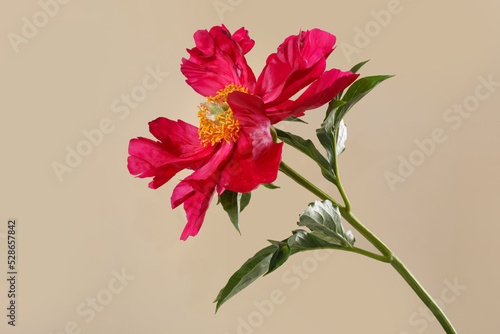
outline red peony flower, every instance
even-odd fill
[[[199,106],[200,127],[195,127],[180,120],[174,121],[161,117],[149,123],[150,131],[158,141],[140,137],[130,141],[129,148],[128,168],[130,173],[141,178],[154,177],[148,187],[155,189],[166,183],[179,171],[187,168],[195,171],[178,184],[174,190],[171,199],[172,209],[184,203],[188,222],[181,236],[182,241],[197,234],[203,222],[206,212],[215,192],[220,196],[226,189],[236,192],[250,192],[263,183],[271,183],[276,179],[281,159],[282,143],[274,143],[270,131],[271,125],[291,116],[301,116],[307,110],[316,108],[327,103],[356,79],[356,74],[333,69],[325,72],[326,59],[332,51],[336,38],[329,33],[316,29],[288,37],[275,53],[267,58],[267,63],[257,81],[244,56],[255,45],[243,27],[232,36],[224,26],[215,26],[210,31],[200,30],[194,34],[196,47],[188,51],[191,58],[182,60],[181,71],[187,78],[187,83],[208,100]],[[295,101],[289,99],[306,86],[310,86]]]
[[[266,114],[273,124],[292,116],[302,116],[304,111],[317,108],[329,102],[339,93],[355,81],[358,75],[351,72],[343,72],[337,69],[332,69],[325,72],[327,58],[333,50],[336,40],[334,35],[318,29],[307,31],[302,31],[296,36],[290,36],[280,45],[276,53],[270,55],[262,72],[257,80],[247,63],[244,56],[256,43],[248,37],[248,31],[243,28],[231,35],[224,25],[213,27],[210,31],[202,30],[197,31],[194,36],[196,47],[188,51],[191,58],[182,60],[181,71],[187,78],[186,82],[203,96],[210,96],[230,84],[240,85],[248,89],[249,93],[258,96],[263,100]],[[295,101],[289,99],[301,90],[309,86]]]

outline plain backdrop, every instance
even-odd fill
[[[180,71],[180,61],[194,45],[193,32],[224,23],[232,33],[244,25],[256,43],[246,59],[258,76],[267,58],[287,36],[316,27],[337,35],[337,47],[328,60],[327,67],[347,70],[359,62],[370,58],[361,75],[396,74],[363,99],[345,118],[348,129],[347,149],[340,158],[340,174],[356,215],[398,254],[432,295],[440,301],[459,333],[499,333],[498,205],[499,201],[500,49],[500,5],[498,1],[426,1],[422,0],[304,1],[220,0],[158,1],[83,1],[27,0],[0,4],[0,141],[1,163],[0,190],[0,328],[2,333],[205,333],[209,334],[260,333],[379,333],[390,334],[443,333],[437,322],[426,314],[423,304],[390,266],[349,252],[297,254],[273,274],[260,279],[225,304],[215,316],[213,300],[232,273],[269,240],[288,237],[302,212],[315,197],[281,174],[276,180],[279,190],[257,189],[241,218],[241,237],[234,229],[222,208],[213,201],[199,235],[184,242],[178,240],[186,222],[183,209],[170,210],[170,195],[178,180],[190,174],[185,171],[157,191],[147,188],[148,180],[133,178],[125,168],[129,139],[140,136],[151,138],[146,123],[161,116],[197,124],[197,106],[205,99],[189,87]],[[17,327],[7,326],[7,219],[17,220]],[[282,159],[336,197],[335,189],[323,180],[316,165],[288,146]],[[280,127],[313,139],[326,108],[309,111],[304,118],[309,124],[284,124]],[[53,166],[68,166],[58,178]],[[358,246],[371,248],[358,233]],[[78,149],[86,156],[67,158]],[[136,97],[127,106],[126,95]]]

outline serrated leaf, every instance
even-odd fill
[[[268,183],[264,184],[261,184],[265,187],[269,189],[279,189],[280,187],[275,185],[272,183]]]
[[[230,278],[225,287],[221,289],[215,301],[216,305],[216,312],[222,304],[249,285],[261,276],[266,275],[274,271],[286,262],[291,255],[307,250],[328,249],[343,249],[353,247],[355,240],[351,232],[344,230],[340,221],[340,214],[337,208],[329,201],[320,202],[316,201],[310,205],[300,216],[299,225],[308,227],[311,231],[299,230],[293,231],[293,235],[288,238],[281,241],[272,240],[268,240],[271,245],[259,251],[251,258],[246,261]]]
[[[277,248],[276,246],[272,245],[261,250],[243,264],[240,269],[233,274],[224,288],[222,288],[214,302],[216,302],[216,313],[222,304],[253,282],[258,278],[263,275],[269,270],[270,262]]]
[[[289,145],[304,153],[315,161],[321,169],[323,176],[329,181],[336,184],[336,178],[332,168],[328,161],[316,148],[314,144],[311,140],[307,139],[307,140],[297,135],[292,134],[279,129],[275,129],[279,138]]]
[[[316,201],[312,204],[300,215],[299,226],[306,226],[312,231],[318,231],[322,232],[327,236],[336,239],[340,245],[347,247],[353,247],[355,241],[352,233],[344,231],[341,220],[341,215],[337,206],[334,206],[331,201],[326,200],[324,201]]]
[[[245,193],[240,193],[231,191],[226,189],[219,197],[219,203],[221,203],[224,209],[227,213],[233,225],[240,234],[241,234],[239,227],[239,215],[243,210],[249,203],[251,196],[251,192]]]
[[[247,260],[229,279],[225,287],[220,290],[214,302],[216,305],[216,312],[222,304],[252,283],[261,276],[264,276],[274,271],[286,262],[290,256],[299,252],[309,250],[326,249],[324,248],[335,249],[339,249],[347,247],[344,244],[340,243],[338,238],[329,236],[321,231],[317,231],[307,232],[303,230],[296,230],[291,237],[281,241],[268,240],[272,245],[265,248],[256,253],[253,257]]]
[[[318,231],[308,232],[304,230],[295,230],[290,238],[288,238],[288,244],[290,247],[292,254],[303,251],[308,250],[312,250],[328,248],[332,249],[344,248],[344,246],[340,245],[337,239],[328,236],[322,232]]]

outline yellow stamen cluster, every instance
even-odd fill
[[[199,107],[198,117],[200,118],[200,124],[198,132],[200,138],[201,144],[205,146],[209,145],[214,145],[224,140],[229,144],[231,140],[235,141],[239,138],[238,133],[240,129],[240,122],[235,118],[231,109],[227,103],[227,98],[228,94],[237,91],[248,93],[248,89],[241,86],[230,84],[223,89],[217,92],[216,96],[209,96],[206,103],[201,104]]]

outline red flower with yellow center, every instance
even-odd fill
[[[219,91],[215,97],[209,96],[207,99],[207,103],[203,103],[199,108],[200,126],[198,131],[201,141],[201,143],[205,145],[209,143],[213,145],[224,140],[229,143],[231,140],[236,141],[240,127],[240,122],[235,117],[227,102],[227,98],[228,94],[237,91],[248,93],[248,89],[231,84]]]
[[[131,174],[142,178],[153,177],[148,187],[155,189],[167,182],[180,170],[189,169],[194,171],[175,187],[171,199],[173,209],[183,203],[188,222],[181,236],[183,240],[198,233],[211,200],[216,192],[219,196],[226,190],[243,193],[252,191],[263,183],[271,183],[276,179],[281,159],[282,143],[274,143],[270,131],[271,125],[291,116],[301,116],[307,110],[319,107],[327,103],[356,79],[358,75],[334,69],[325,72],[326,59],[332,51],[336,38],[329,33],[316,29],[288,37],[273,55],[268,57],[267,63],[257,81],[244,56],[255,45],[243,27],[232,36],[224,26],[217,26],[208,31],[200,30],[194,34],[196,47],[189,50],[190,58],[182,60],[181,71],[187,78],[187,82],[199,93],[206,97],[207,101],[199,106],[200,123],[198,128],[180,120],[174,121],[161,117],[149,123],[150,131],[158,141],[140,137],[130,141],[129,148],[128,168]],[[295,100],[290,99],[303,88],[307,89]]]

